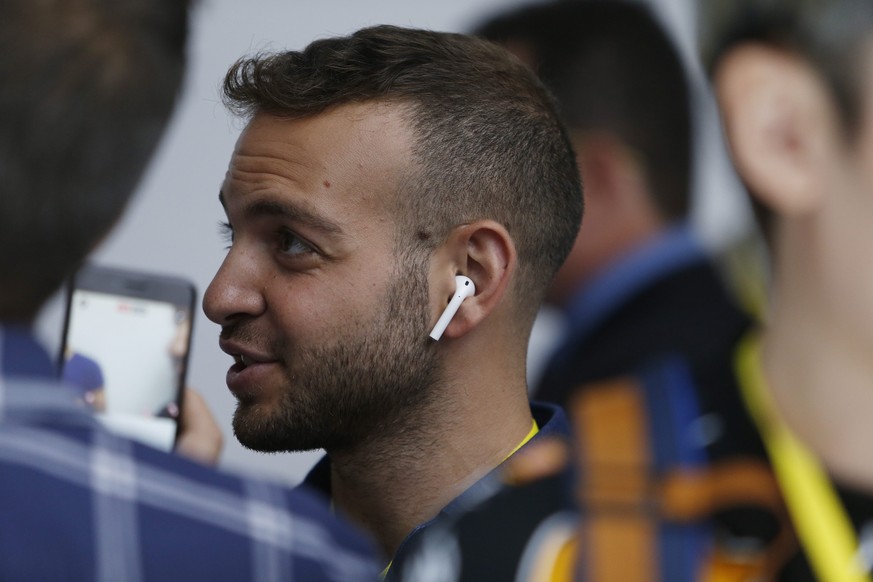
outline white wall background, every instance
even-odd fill
[[[386,23],[462,32],[493,11],[519,5],[518,0],[442,0],[438,2],[411,2],[407,0],[323,0],[316,2],[281,0],[201,0],[194,16],[190,52],[190,68],[176,116],[124,219],[108,240],[93,254],[94,261],[185,276],[194,281],[201,295],[225,255],[216,224],[224,218],[216,196],[240,127],[226,114],[218,98],[218,86],[228,66],[241,55],[262,49],[299,49],[318,37],[346,34],[366,25]],[[269,456],[247,451],[236,442],[229,429],[234,403],[223,380],[231,359],[217,348],[218,327],[197,312],[194,323],[193,345],[188,382],[205,396],[221,426],[226,429],[226,443],[221,465],[228,470],[269,476],[292,484],[298,482],[319,455],[315,453]],[[733,182],[716,148],[707,145],[700,156],[712,166],[702,184],[695,220],[709,243],[717,247],[743,231],[746,211],[732,191]],[[693,16],[685,9],[686,0],[651,0],[685,37],[684,44],[690,51]],[[61,309],[57,300],[46,309],[37,329],[48,344],[56,345]],[[539,326],[532,349],[534,366],[548,340],[549,325]],[[706,126],[708,136],[717,126],[710,121]]]

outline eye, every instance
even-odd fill
[[[233,228],[229,222],[224,221],[220,221],[218,224],[219,235],[222,241],[227,245],[225,249],[229,249],[233,242],[234,234]]]
[[[280,251],[285,254],[292,257],[309,254],[315,252],[312,246],[302,239],[296,233],[284,228],[279,231],[279,243]]]

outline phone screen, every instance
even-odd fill
[[[193,288],[182,290],[181,294],[160,292],[161,298],[142,297],[151,294],[148,287],[155,284],[140,276],[136,286],[130,276],[104,274],[96,277],[78,278],[69,296],[65,341],[61,358],[63,379],[111,430],[163,450],[171,450],[175,442],[182,387],[190,340],[193,294]]]

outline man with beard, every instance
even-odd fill
[[[234,64],[224,82],[224,101],[249,122],[238,140],[219,197],[228,217],[229,253],[204,297],[206,315],[222,326],[220,347],[235,358],[226,383],[239,402],[232,425],[241,443],[260,451],[294,451],[324,448],[327,454],[305,480],[328,494],[334,507],[373,532],[388,558],[401,556],[406,543],[439,514],[451,514],[472,501],[491,481],[483,478],[534,436],[567,431],[559,408],[528,403],[524,362],[530,330],[548,283],[574,243],[583,208],[573,151],[547,92],[526,67],[496,46],[468,36],[382,26],[312,43],[304,50],[257,56]],[[457,276],[467,276],[475,286],[437,342],[428,335],[455,292]]]

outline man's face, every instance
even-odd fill
[[[409,167],[410,136],[397,111],[373,104],[343,106],[311,118],[288,120],[261,114],[254,118],[239,139],[220,193],[233,239],[227,256],[203,298],[206,316],[222,326],[221,347],[236,359],[227,376],[228,386],[239,401],[232,424],[240,443],[257,450],[348,449],[394,426],[412,409],[424,405],[439,369],[428,336],[427,258],[395,257],[395,219],[391,212],[400,174]]]

